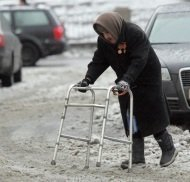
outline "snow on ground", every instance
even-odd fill
[[[166,168],[160,168],[159,161],[161,153],[159,148],[152,136],[145,138],[145,155],[147,164],[145,168],[133,168],[132,172],[128,173],[120,168],[120,162],[128,158],[126,145],[109,141],[105,141],[103,151],[101,168],[96,167],[96,163],[98,155],[98,142],[100,137],[102,124],[102,110],[95,110],[95,116],[90,153],[90,168],[85,170],[83,168],[85,164],[86,144],[80,141],[68,140],[62,138],[59,148],[56,160],[57,164],[53,167],[50,163],[52,159],[60,122],[60,118],[64,107],[64,99],[68,88],[70,84],[75,83],[82,79],[86,70],[86,65],[89,61],[91,57],[78,53],[71,60],[70,53],[65,54],[65,56],[53,57],[40,61],[35,68],[29,67],[23,69],[23,82],[15,85],[10,88],[0,88],[0,136],[1,140],[0,151],[0,181],[6,182],[19,181],[62,182],[62,181],[83,182],[108,182],[112,181],[116,182],[137,181],[141,182],[148,181],[189,181],[190,177],[189,173],[190,169],[190,138],[189,131],[184,131],[174,126],[170,126],[169,130],[173,136],[176,148],[179,150],[179,154],[175,162],[170,166]],[[80,109],[71,109],[66,116],[63,132],[70,135],[86,137],[89,119],[90,110]],[[110,100],[109,118],[106,129],[106,135],[118,138],[124,138],[124,134],[116,96],[111,95]],[[97,80],[96,86],[107,86],[112,85],[115,76],[111,70],[107,70],[101,78]],[[83,94],[74,91],[73,96],[74,101],[80,103],[86,101],[91,96],[87,93]],[[99,91],[96,96],[98,104],[104,102],[105,94]]]

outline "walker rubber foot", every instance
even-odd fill
[[[101,165],[100,161],[99,163],[98,161],[96,164],[96,167],[100,167]]]
[[[51,165],[56,165],[56,164],[55,160],[52,160],[51,163]]]
[[[82,169],[85,170],[89,169],[89,166],[86,166]]]

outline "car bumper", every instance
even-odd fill
[[[163,87],[165,95],[167,99],[167,101],[169,108],[171,116],[174,119],[189,119],[190,117],[190,78],[189,73],[190,75],[190,69],[184,69],[180,71],[178,75],[171,75],[172,79],[171,81],[163,81]]]
[[[67,44],[65,40],[60,40],[62,41],[56,41],[48,42],[50,43],[46,44],[47,51],[48,53],[46,54],[51,55],[55,55],[63,53],[67,48]]]

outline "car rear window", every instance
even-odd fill
[[[15,12],[15,23],[16,27],[31,26],[42,26],[49,25],[49,21],[47,16],[46,15],[44,11],[23,11],[21,12]]]
[[[149,38],[151,43],[181,43],[190,42],[190,12],[181,12],[179,13],[171,13],[159,14],[156,19],[153,26],[151,33]]]

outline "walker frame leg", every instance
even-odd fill
[[[57,140],[55,146],[53,158],[51,162],[51,165],[56,165],[56,159],[58,148],[60,141],[62,131],[63,125],[63,124],[65,117],[67,109],[67,107],[65,104],[64,110],[62,114],[61,119],[59,130],[58,137],[57,135]],[[65,103],[68,103],[69,100],[68,95],[65,100]]]
[[[98,159],[96,165],[98,167],[102,166],[101,165],[102,150],[103,148],[104,136],[106,124],[108,111],[109,103],[110,92],[112,88],[113,87],[110,87],[107,92],[106,102],[104,112],[103,120],[102,129],[100,141],[99,148]]]
[[[87,148],[86,157],[85,168],[84,166],[85,169],[89,168],[89,164],[90,152],[90,143],[92,135],[93,120],[94,114],[94,107],[91,108],[90,121],[89,126],[88,137]],[[95,103],[95,94],[96,93],[92,92],[92,103]]]
[[[129,135],[129,140],[127,141],[122,140],[110,137],[108,137],[104,135],[105,131],[107,118],[109,103],[110,92],[112,87],[111,86],[108,90],[106,101],[106,107],[105,107],[103,120],[101,136],[100,140],[99,149],[98,157],[96,165],[98,167],[102,166],[101,165],[101,160],[103,147],[104,139],[106,139],[114,141],[123,143],[127,143],[129,146],[128,150],[129,158],[128,169],[129,173],[132,167],[132,143],[133,143],[132,139],[132,135],[133,131],[132,132],[133,126],[133,95],[131,90],[128,91],[128,93],[130,97],[130,118]]]
[[[75,86],[73,85],[71,85],[67,92],[67,97],[66,95],[65,102],[64,111],[61,118],[61,122],[60,124],[59,131],[57,139],[55,146],[53,158],[51,162],[52,165],[56,165],[56,159],[58,148],[60,142],[60,138],[63,137],[70,139],[81,140],[79,141],[87,142],[87,147],[86,158],[85,167],[83,168],[89,168],[89,164],[90,150],[90,143],[92,135],[93,118],[94,116],[94,107],[101,107],[99,106],[94,104],[95,100],[95,95],[94,90],[90,90],[92,95],[91,102],[91,104],[84,104],[84,105],[73,103],[75,104],[70,103],[72,104],[69,103],[70,94],[72,89],[77,89],[73,87]],[[76,137],[68,135],[63,135],[62,132],[63,125],[66,114],[67,108],[70,107],[90,107],[91,109],[90,120],[88,133],[88,137],[87,139],[85,138]],[[85,88],[80,88],[83,89]]]

